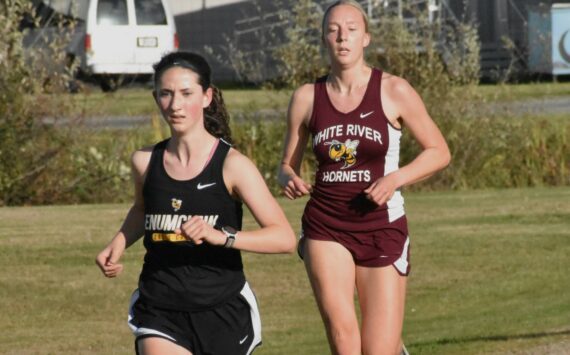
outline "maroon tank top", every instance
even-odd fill
[[[314,87],[314,104],[309,126],[312,137],[312,147],[318,163],[314,187],[303,216],[303,230],[305,234],[315,233],[328,234],[335,231],[352,232],[363,232],[377,230],[404,216],[403,199],[400,191],[396,191],[391,200],[380,206],[368,200],[363,192],[374,181],[398,169],[401,130],[393,127],[384,114],[380,97],[380,90],[382,74],[380,70],[373,68],[364,97],[358,107],[347,113],[340,112],[333,106],[326,89],[326,76],[318,79]]]

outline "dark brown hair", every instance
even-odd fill
[[[212,88],[212,100],[209,106],[204,109],[204,125],[206,130],[215,137],[223,139],[229,143],[232,143],[231,132],[229,125],[229,115],[226,109],[221,90],[211,84],[211,69],[208,63],[202,56],[195,53],[180,51],[169,53],[162,57],[160,61],[153,66],[154,70],[154,86],[156,91],[160,78],[165,71],[173,67],[181,67],[192,71],[197,74],[199,84],[205,92],[208,88]]]

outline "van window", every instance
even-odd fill
[[[136,20],[138,25],[166,25],[167,23],[166,15],[161,0],[135,0],[135,4]]]
[[[97,25],[128,25],[128,18],[127,5],[126,0],[99,0],[97,8]]]

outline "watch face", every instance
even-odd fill
[[[232,234],[232,235],[237,233],[237,230],[234,228],[230,226],[225,226],[221,229],[224,231],[230,234]]]

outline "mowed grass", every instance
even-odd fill
[[[570,82],[545,82],[535,82],[515,84],[489,84],[479,85],[477,90],[486,100],[491,102],[518,101],[533,100],[561,96],[570,96]]]
[[[570,187],[460,192],[406,193],[406,203],[412,241],[412,271],[409,281],[404,338],[411,354],[566,354],[570,343]],[[82,205],[74,206],[0,208],[0,328],[0,354],[133,354],[133,339],[126,324],[126,314],[130,295],[136,285],[144,253],[141,243],[135,244],[124,256],[125,271],[118,279],[105,279],[94,264],[95,256],[117,230],[128,209],[128,205]],[[244,253],[246,274],[259,299],[263,321],[264,343],[255,354],[328,354],[328,347],[320,318],[301,262],[296,255],[267,256]],[[299,220],[306,200],[294,201],[280,200],[295,229],[299,230]],[[254,226],[253,218],[245,217],[245,229]]]
[[[77,94],[69,94],[69,99],[76,115],[83,115],[87,117],[128,116],[147,116],[158,113],[152,97],[150,85],[138,86],[124,87],[113,93],[102,93],[98,87],[86,86],[84,92]],[[553,83],[541,82],[541,83],[490,85],[478,85],[477,92],[488,102],[524,101],[530,99],[539,99],[560,96],[570,96],[570,82]],[[292,90],[237,89],[222,89],[227,108],[231,114],[265,109],[286,111]]]
[[[72,103],[74,114],[89,117],[130,116],[146,116],[159,113],[152,95],[152,88],[138,86],[122,88],[112,93],[105,93],[94,87],[88,87],[85,92],[78,94],[69,94],[69,99]],[[262,109],[273,109],[286,110],[292,91],[287,91],[252,89],[223,89],[222,93],[228,110],[232,113]]]

